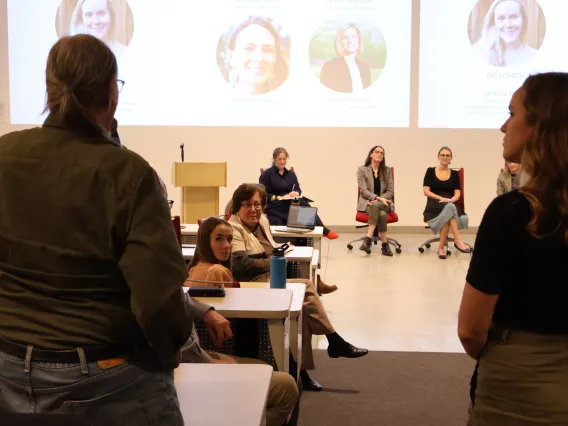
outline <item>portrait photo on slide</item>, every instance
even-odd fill
[[[474,55],[491,66],[500,67],[517,67],[529,66],[535,59],[544,41],[546,33],[546,20],[542,9],[537,0],[478,0],[470,13],[468,25],[468,34]]]
[[[232,87],[242,93],[253,95],[260,95],[274,91],[284,84],[288,77],[290,65],[290,37],[286,30],[277,22],[270,18],[262,16],[250,16],[230,26],[221,36],[217,45],[217,64],[224,80]]]
[[[105,42],[117,57],[125,50],[132,40],[134,29],[134,20],[131,8],[126,0],[62,0],[56,15],[55,25],[58,38],[69,35],[84,34],[89,34]]]
[[[335,92],[348,93],[356,93],[361,92],[370,87],[379,79],[387,63],[387,43],[380,29],[375,25],[360,17],[352,17],[339,16],[327,20],[317,29],[310,42],[309,59],[312,72],[322,85]]]

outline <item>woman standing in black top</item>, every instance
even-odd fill
[[[529,179],[522,187],[495,199],[488,208],[480,225],[460,307],[458,333],[466,352],[479,363],[472,379],[470,425],[568,425],[568,321],[568,287],[566,283],[568,271],[568,73],[547,73],[530,76],[513,96],[509,107],[510,116],[501,129],[504,134],[504,159],[522,164]]]
[[[285,148],[279,147],[273,151],[273,160],[271,168],[264,170],[259,179],[259,183],[263,185],[267,193],[268,201],[265,211],[271,225],[287,225],[288,217],[291,202],[290,200],[301,196],[301,189],[296,175],[294,171],[286,169],[286,166],[289,155]],[[324,236],[332,240],[338,238],[338,234],[332,231],[325,226],[318,215],[316,218],[316,226],[323,226],[323,232]],[[303,206],[309,206],[309,202],[300,198],[299,203]]]
[[[461,238],[459,230],[468,228],[468,216],[455,204],[461,198],[461,186],[458,172],[449,168],[453,154],[449,147],[443,147],[438,151],[439,166],[427,168],[423,183],[424,195],[428,198],[424,212],[424,218],[434,234],[440,234],[438,254],[440,259],[446,259],[445,245],[451,229],[453,235],[456,249],[464,253],[470,253],[471,249]]]

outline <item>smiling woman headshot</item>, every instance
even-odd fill
[[[378,79],[386,66],[387,56],[387,49],[386,42],[379,28],[373,23],[368,22],[360,17],[353,17],[353,20],[346,22],[344,16],[331,18],[321,24],[313,36],[310,45],[310,63],[313,73],[325,87],[339,93],[359,93],[371,87]]]
[[[111,50],[117,57],[121,55],[131,41],[133,32],[133,18],[131,9],[126,0],[62,0],[56,19],[56,27],[59,38],[65,35],[89,34],[105,42]]]
[[[290,42],[284,31],[271,19],[258,16],[252,16],[236,26],[231,28],[220,38],[217,49],[217,59],[219,67],[226,81],[234,88],[245,93],[255,95],[267,93],[275,90],[283,84],[288,77],[289,67],[289,58]]]
[[[476,55],[482,60],[490,65],[498,67],[516,67],[528,64],[535,59],[538,50],[543,43],[546,27],[544,16],[541,8],[535,0],[479,0],[470,15],[469,28],[469,36]]]

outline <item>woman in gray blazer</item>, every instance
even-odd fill
[[[392,203],[394,196],[394,187],[392,173],[391,169],[386,164],[384,148],[380,146],[374,146],[368,153],[364,166],[359,167],[357,173],[357,178],[359,190],[358,211],[369,213],[369,226],[367,235],[359,249],[370,255],[373,234],[378,225],[379,235],[382,243],[381,250],[383,255],[388,256],[394,256],[387,241],[387,216],[391,209]]]
[[[505,166],[502,173],[499,174],[497,181],[497,196],[502,195],[515,189],[517,189],[516,181],[516,177],[519,172],[520,168],[520,164],[506,161]]]

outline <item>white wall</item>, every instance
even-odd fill
[[[257,181],[260,168],[269,165],[272,150],[278,146],[285,146],[291,155],[290,165],[294,166],[305,195],[317,201],[322,219],[329,225],[350,225],[354,223],[357,189],[355,176],[357,167],[362,164],[369,149],[377,143],[385,148],[387,164],[395,167],[396,209],[402,226],[421,226],[425,199],[422,193],[422,181],[426,167],[436,165],[437,150],[446,144],[455,152],[452,167],[465,167],[465,198],[471,226],[478,226],[485,209],[494,196],[496,177],[503,163],[501,152],[502,137],[498,130],[445,130],[417,129],[419,10],[418,0],[414,0],[411,99],[411,129],[279,128],[241,128],[126,126],[118,128],[124,145],[144,156],[169,184],[172,161],[179,161],[179,144],[185,143],[186,161],[228,161],[228,188],[221,191],[221,203],[223,207],[239,183]],[[8,61],[6,23],[6,0],[0,0],[0,101],[8,102]],[[0,135],[23,127],[0,123]],[[170,199],[179,200],[179,192],[169,185]]]

